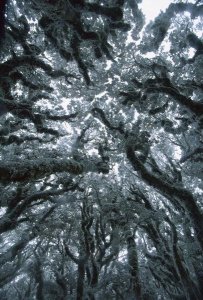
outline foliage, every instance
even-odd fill
[[[203,298],[203,218],[202,214],[203,144],[202,136],[203,124],[202,80],[203,46],[201,33],[203,13],[203,1],[171,1],[169,7],[146,25],[141,0],[34,0],[30,1],[10,0],[6,6],[6,15],[0,15],[0,186],[0,232],[1,236],[0,267],[0,299],[34,299],[38,300],[71,299],[137,299],[142,300],[165,299],[185,299],[198,300]],[[7,1],[2,2],[2,13]]]

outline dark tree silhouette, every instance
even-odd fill
[[[168,8],[146,25],[144,15],[145,7],[141,0],[9,0],[0,2],[0,191],[0,299],[15,300],[100,300],[104,299],[175,300],[203,300],[203,224],[202,202],[203,156],[203,104],[202,100],[203,82],[203,53],[202,40],[203,6],[202,1],[170,1]]]
[[[0,43],[2,43],[2,41],[5,35],[5,18],[6,6],[7,0],[1,0],[0,3]]]

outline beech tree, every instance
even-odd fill
[[[203,298],[203,217],[202,213],[203,167],[203,104],[202,100],[203,82],[203,44],[202,35],[203,1],[170,1],[168,8],[147,24],[141,0],[11,0],[0,2],[0,189],[1,193],[0,202],[0,299],[57,300],[75,299],[79,300],[122,299],[152,300],[157,299],[175,299],[198,300]]]

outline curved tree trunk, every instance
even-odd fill
[[[178,198],[179,202],[183,204],[191,219],[195,231],[196,237],[199,242],[203,251],[203,218],[202,214],[199,209],[193,196],[190,192],[185,189],[181,187],[176,187],[175,183],[173,185],[154,174],[147,169],[144,165],[136,156],[132,147],[128,146],[126,150],[127,157],[135,170],[140,174],[142,178],[148,185],[152,186],[159,191],[170,200],[172,196]]]

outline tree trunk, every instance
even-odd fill
[[[175,186],[158,176],[150,172],[135,155],[133,148],[130,146],[128,146],[126,151],[127,157],[131,163],[134,169],[140,174],[142,178],[148,185],[152,186],[157,189],[165,196],[170,200],[173,196],[177,198],[183,204],[189,215],[195,231],[196,237],[200,244],[203,252],[203,218],[201,213],[192,194],[184,188]]]
[[[131,287],[135,296],[135,299],[140,300],[144,299],[142,297],[141,285],[139,276],[138,261],[136,245],[135,241],[131,234],[129,236],[129,232],[128,230],[126,238],[128,255],[128,262],[130,270],[131,280]]]
[[[80,262],[78,265],[78,270],[77,287],[77,298],[75,299],[80,300],[84,299],[83,298],[84,290],[84,284],[85,270],[85,266],[83,262]]]

